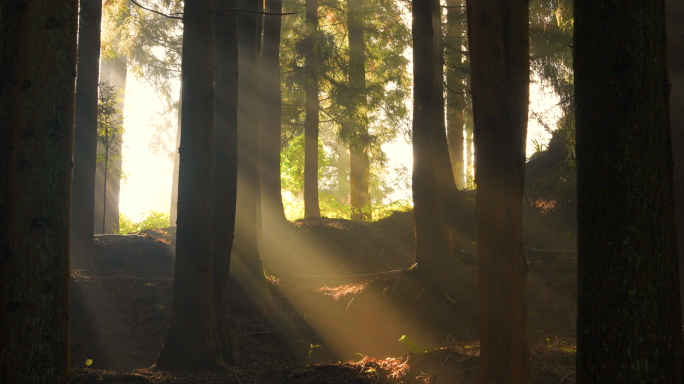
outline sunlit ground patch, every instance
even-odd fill
[[[354,295],[362,292],[373,280],[368,280],[361,283],[349,284],[336,287],[328,287],[327,285],[319,289],[319,291],[326,295],[333,297],[333,299],[338,300],[343,297],[347,295]]]

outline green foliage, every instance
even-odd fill
[[[418,352],[427,353],[430,351],[419,347],[411,338],[406,335],[403,335],[399,340],[403,345],[409,348],[411,352],[413,352],[417,353]]]
[[[292,139],[286,147],[281,150],[281,181],[282,189],[291,193],[297,197],[302,197],[304,186],[304,164],[305,158],[304,153],[305,139],[305,135],[301,134]],[[323,175],[323,168],[327,167],[330,161],[329,157],[324,150],[322,141],[319,138],[318,147],[318,162],[319,166],[318,175],[319,180]]]
[[[139,221],[134,221],[129,217],[124,214],[120,214],[119,223],[119,233],[122,234],[136,233],[148,229],[165,228],[169,227],[169,214],[165,212],[160,212],[149,209],[143,214],[143,218]]]
[[[99,82],[98,99],[97,134],[97,141],[99,145],[99,152],[96,159],[97,163],[103,163],[108,171],[120,178],[123,178],[124,174],[117,161],[122,159],[122,149],[124,129],[123,128],[123,119],[117,106],[121,101],[119,92],[107,82]]]

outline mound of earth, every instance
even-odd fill
[[[132,277],[146,278],[159,277],[173,277],[175,262],[175,253],[170,236],[175,243],[175,231],[173,235],[164,232],[164,236],[156,232],[157,236],[135,234],[129,235],[97,235],[94,240],[95,246],[95,251],[91,273],[100,277],[105,277],[121,275]]]

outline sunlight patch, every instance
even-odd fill
[[[325,286],[319,289],[319,291],[326,295],[330,296],[337,300],[347,295],[354,295],[363,291],[369,283],[374,280],[367,280],[367,281],[360,283],[343,285],[338,287],[331,287]]]

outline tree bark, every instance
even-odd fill
[[[35,0],[30,2],[18,1],[0,1],[0,145],[0,282],[0,383],[69,383],[69,260],[70,216],[76,59],[77,53],[78,1]]]
[[[213,45],[212,0],[197,0],[185,3],[184,16],[183,57],[182,67],[183,75],[182,133],[180,150],[182,155],[179,172],[178,221],[172,315],[169,328],[155,366],[162,370],[214,370],[224,365],[217,335],[213,307],[213,214],[212,210],[214,169],[213,123]]]
[[[318,149],[319,127],[319,108],[317,62],[318,18],[318,0],[306,0],[306,22],[305,73],[306,110],[305,115],[305,154],[304,177],[304,201],[306,218],[315,218],[320,217],[320,211],[318,195]]]
[[[260,75],[258,70],[260,46],[260,14],[246,12],[237,12],[237,26],[239,67],[238,134],[239,138],[238,149],[238,183],[235,238],[231,263],[232,276],[238,279],[240,284],[248,290],[258,295],[266,294],[266,283],[259,250],[257,209],[259,190],[259,118],[258,114]],[[238,0],[238,8],[256,12],[262,11],[260,3],[248,0]]]
[[[631,382],[684,383],[684,355],[678,277],[672,170],[672,153],[669,122],[669,89],[666,64],[666,39],[664,2],[600,0],[596,1],[579,0],[575,2],[574,70],[575,74],[578,202],[578,316],[577,381],[583,383],[622,383]]]
[[[80,0],[78,56],[75,105],[74,147],[72,188],[70,257],[72,267],[82,269],[90,268],[94,251],[94,233],[93,218],[95,214],[95,173],[97,153],[97,128],[100,39],[102,4],[102,0]]]
[[[119,210],[120,178],[117,172],[113,172],[107,169],[103,163],[96,164],[95,187],[95,215],[94,219],[95,227],[95,234],[108,233],[116,233],[119,229]],[[117,91],[125,91],[125,86],[127,74],[127,58],[124,56],[118,56],[112,61],[100,60],[100,81],[106,81],[111,85],[115,86]],[[121,100],[117,107],[122,118],[124,111],[124,103],[125,95],[122,93]],[[121,159],[115,159],[115,169],[121,170],[122,163]],[[122,147],[116,149],[115,153],[122,153]],[[103,147],[99,145],[98,150],[103,152]],[[107,185],[105,190],[105,176],[106,174]],[[114,140],[121,144],[123,140]],[[104,227],[103,231],[103,221],[105,222]]]
[[[179,151],[181,135],[181,122],[182,114],[181,110],[182,100],[182,88],[179,97],[177,121],[176,148],[174,159],[174,165],[172,177],[172,187],[170,207],[170,227],[176,227],[177,215],[178,191],[178,178],[180,159],[180,155]],[[182,73],[181,75],[181,84],[182,82]]]
[[[497,1],[467,0],[469,49],[471,66],[477,195],[476,208],[477,244],[479,264],[480,320],[480,355],[479,378],[482,383],[503,384],[528,383],[530,367],[527,333],[527,309],[525,297],[526,265],[523,249],[522,222],[525,152],[529,95],[529,5],[527,0],[501,0]]]
[[[260,164],[262,207],[262,226],[268,226],[276,221],[282,223],[286,222],[282,198],[280,166],[281,132],[281,103],[280,64],[279,58],[280,54],[281,16],[275,15],[266,15],[264,21],[263,49],[261,61],[261,110],[269,112],[263,114],[260,119],[260,149],[261,159]],[[282,0],[266,0],[266,11],[270,13],[282,13]]]
[[[370,165],[369,150],[370,139],[368,128],[367,118],[365,114],[366,92],[365,66],[366,62],[365,52],[366,48],[364,38],[364,14],[362,0],[348,0],[349,68],[349,82],[352,98],[351,118],[353,133],[350,139],[350,161],[351,219],[357,221],[372,221],[371,200],[369,190],[370,175],[369,170]]]
[[[674,181],[675,217],[677,232],[677,245],[680,270],[680,292],[684,292],[684,107],[684,60],[684,31],[681,27],[684,23],[684,2],[677,0],[665,0],[666,12],[666,29],[668,45],[668,74],[671,86],[670,92],[670,122],[673,152],[674,168]],[[684,300],[681,306],[684,311]]]
[[[437,180],[436,139],[440,125],[439,120],[440,113],[437,109],[438,102],[436,85],[435,64],[436,36],[434,17],[436,12],[434,0],[416,0],[413,4],[413,24],[412,29],[413,39],[414,91],[413,126],[413,147],[414,165],[412,179],[415,221],[416,243],[416,260],[419,269],[426,273],[438,272],[453,267],[456,261],[450,254],[447,248],[444,236],[440,210],[440,198],[439,185]]]
[[[462,0],[447,0],[447,33],[446,37],[447,45],[445,49],[445,60],[447,64],[447,117],[446,129],[452,170],[457,187],[460,191],[465,188],[464,149],[464,94],[463,73],[459,68],[463,65],[461,48],[463,43],[462,20],[465,11]]]
[[[214,225],[213,272],[214,306],[219,354],[225,363],[236,363],[237,352],[233,343],[229,328],[228,291],[228,281],[235,226],[238,173],[238,129],[237,122],[238,84],[238,55],[236,21],[236,13],[232,11],[217,11],[214,15],[214,165],[213,221]],[[237,0],[214,1],[215,9],[233,9],[237,7]]]

